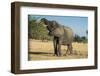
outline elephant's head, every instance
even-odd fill
[[[44,18],[42,18],[41,21],[42,22],[46,25],[48,25],[48,20]]]
[[[58,37],[62,36],[64,32],[60,26],[56,21],[50,21],[44,18],[41,19],[41,21],[46,25],[48,32],[49,30],[49,34],[50,36],[54,36]]]

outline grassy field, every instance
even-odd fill
[[[47,60],[62,59],[74,59],[87,58],[88,56],[88,48],[86,43],[76,43],[78,42],[75,43],[74,41],[73,46],[73,51],[75,52],[71,55],[63,56],[63,55],[66,51],[67,50],[67,46],[63,46],[62,44],[61,49],[62,56],[61,57],[53,56],[54,49],[53,46],[53,42],[51,42],[53,41],[43,42],[39,40],[29,39],[29,53],[28,51],[29,60]]]

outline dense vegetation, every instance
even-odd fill
[[[36,18],[34,16],[31,20],[29,15],[28,22],[28,37],[31,39],[33,39],[45,41],[52,40],[52,36],[51,38],[48,34],[48,32],[46,28],[42,22],[38,23]],[[75,35],[74,38],[74,42],[80,42],[87,43],[87,38],[85,36],[81,37],[79,35]]]
[[[85,36],[80,37],[79,35],[75,35],[74,38],[74,42],[80,42],[87,43],[88,40],[87,39]]]
[[[32,20],[29,20],[28,29],[28,37],[32,39],[35,39],[45,41],[52,40],[52,37],[48,36],[48,32],[46,28],[42,22],[38,23],[37,23],[35,18],[32,18]]]

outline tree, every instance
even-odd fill
[[[43,40],[41,41],[50,40],[52,39],[49,35],[48,37],[48,32],[46,28],[42,22],[38,23],[36,22],[36,18],[32,17],[32,20],[27,21],[29,22],[28,27],[28,34],[29,36],[28,37],[32,39]]]
[[[76,34],[74,38],[74,42],[80,42],[87,43],[87,38],[84,36],[80,37],[80,36]]]
[[[81,37],[79,35],[75,34],[74,41],[77,42],[81,42]]]
[[[87,43],[87,39],[84,35],[83,37],[82,35],[81,40],[83,43]]]

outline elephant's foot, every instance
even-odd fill
[[[53,54],[53,56],[58,56],[55,54]]]
[[[60,54],[53,54],[53,56],[57,56],[60,57],[62,55]]]
[[[53,56],[57,56],[59,55],[55,53],[54,55],[53,53]]]
[[[58,53],[58,56],[61,57],[63,55],[60,53]]]
[[[67,55],[73,55],[75,53],[71,52]]]
[[[68,53],[69,52],[66,53],[62,56],[73,55],[73,53],[72,52]]]
[[[56,56],[61,57],[63,55],[58,55]]]

